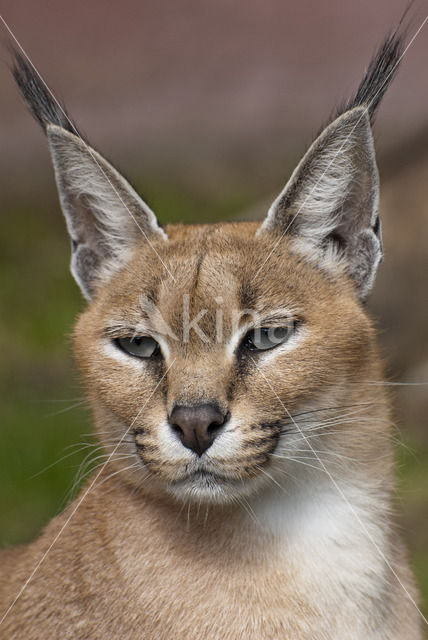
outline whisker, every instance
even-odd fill
[[[311,447],[304,449],[293,449],[292,452],[293,456],[296,453],[302,453],[326,455],[336,457],[342,460],[353,462],[358,462],[358,460],[347,455],[327,450],[317,450]]]
[[[187,517],[187,521],[186,530],[189,531],[190,529],[190,516],[191,502],[189,498],[188,502]]]
[[[278,457],[309,467],[327,474],[328,476],[328,472],[321,466],[316,466],[303,461],[302,460],[298,458],[281,456],[276,456]],[[312,460],[316,460],[316,458],[312,458]],[[275,453],[271,455],[275,456]]]
[[[79,466],[71,487],[66,496],[68,502],[75,493],[77,489],[90,474],[94,472],[107,461],[112,460],[118,460],[116,453],[112,456],[106,452],[102,452],[102,448],[89,452]],[[132,457],[131,453],[126,454],[118,454],[126,457]],[[96,465],[93,464],[98,460],[102,461]],[[100,454],[92,458],[90,457],[94,454]]]
[[[208,518],[209,510],[209,503],[207,503],[206,506],[204,521],[204,528],[206,527]]]
[[[352,383],[352,384],[364,386],[402,386],[407,387],[407,386],[411,387],[428,386],[428,381],[405,382],[397,381],[360,381],[362,382]]]
[[[281,431],[281,433],[293,434],[297,434],[301,431],[305,434],[318,430],[327,430],[328,427],[332,426],[358,424],[385,424],[390,426],[394,426],[392,422],[389,420],[381,418],[368,417],[350,418],[344,419],[341,417],[337,417],[324,421],[316,422],[309,425],[305,424],[301,430],[296,430],[290,431],[290,426],[285,430]],[[333,431],[329,431],[329,433],[334,433]],[[303,423],[300,420],[300,425]]]
[[[139,461],[135,461],[133,464],[126,467],[121,468],[113,472],[101,480],[101,481],[98,486],[102,486],[104,483],[120,473],[133,469],[138,470],[136,469],[141,469],[141,464]]]
[[[350,409],[360,407],[372,407],[377,405],[379,403],[369,402],[361,402],[363,403],[358,403],[346,405],[341,405],[325,407],[318,408],[292,414],[287,418],[291,420],[294,418],[300,417],[304,415],[314,414],[315,413],[327,411],[335,411],[343,409],[347,410]]]
[[[87,404],[87,403],[88,402],[85,400],[78,402],[54,412],[49,413],[44,416],[45,418],[49,418],[57,416],[72,410],[76,408]]]
[[[76,449],[64,455],[60,458],[46,466],[42,469],[31,476],[30,475],[29,480],[31,480],[37,477],[38,477],[51,468],[55,466],[61,462],[83,451],[88,447],[86,445],[79,448],[81,449]]]
[[[257,465],[255,465],[256,470],[257,469],[267,477],[271,480],[272,483],[282,490],[283,490],[283,488],[267,471],[261,467]]]
[[[256,515],[254,511],[248,501],[242,496],[232,496],[232,502],[242,507],[253,522],[256,526],[261,528],[261,524]]]
[[[84,396],[77,396],[73,398],[55,398],[39,400],[35,400],[35,402],[45,404],[66,403],[78,401],[87,401]]]

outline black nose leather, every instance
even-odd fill
[[[195,406],[189,406],[179,405],[175,406],[169,418],[169,422],[172,429],[180,439],[183,445],[197,453],[199,457],[210,447],[228,419],[228,415],[224,415],[216,406],[209,404],[202,404]]]

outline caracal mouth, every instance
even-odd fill
[[[187,473],[181,477],[171,482],[171,486],[178,487],[187,485],[218,486],[229,484],[235,484],[242,481],[235,478],[229,477],[216,472],[203,469],[197,469],[197,470]]]
[[[169,482],[167,489],[170,494],[181,500],[194,500],[200,502],[223,504],[233,501],[240,497],[248,496],[254,492],[253,482],[249,482],[248,478],[242,478],[223,475],[212,470],[198,469],[184,475],[179,478]]]

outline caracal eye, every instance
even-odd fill
[[[118,347],[130,355],[141,358],[149,358],[158,355],[160,352],[160,347],[157,341],[148,336],[138,336],[130,338],[119,338],[115,341]]]
[[[254,329],[248,332],[241,343],[242,347],[251,351],[263,351],[272,349],[286,342],[291,336],[294,330],[294,324],[290,324],[289,326],[284,327],[263,327]]]

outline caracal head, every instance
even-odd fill
[[[71,270],[89,305],[75,327],[75,352],[85,376],[99,434],[119,478],[140,488],[183,500],[225,502],[305,479],[335,466],[334,473],[355,473],[352,461],[357,461],[359,474],[379,455],[380,440],[386,428],[376,418],[380,395],[377,387],[360,387],[379,376],[373,332],[363,306],[383,254],[378,211],[378,179],[370,120],[388,83],[378,85],[386,54],[390,64],[399,54],[399,44],[391,37],[375,59],[354,100],[315,140],[268,211],[265,222],[161,227],[154,213],[116,169],[86,143],[23,58],[16,54],[15,76],[28,105],[47,133],[60,199],[72,244]],[[364,107],[369,86],[377,92]]]

